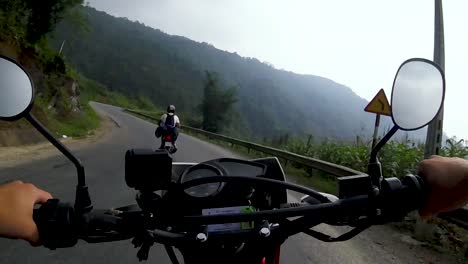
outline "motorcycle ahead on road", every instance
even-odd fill
[[[173,143],[172,144],[174,134],[173,136],[172,134],[167,132],[168,131],[162,128],[164,127],[159,126],[156,131],[155,134],[157,138],[161,137],[161,148],[159,149],[164,149],[170,154],[174,154],[177,150],[177,149]]]
[[[128,240],[138,249],[137,256],[140,260],[146,260],[151,246],[155,243],[164,244],[172,263],[180,263],[173,247],[180,250],[185,263],[241,263],[246,264],[279,263],[280,248],[287,238],[301,232],[326,242],[344,241],[352,238],[370,226],[395,221],[401,221],[407,213],[420,207],[425,201],[424,181],[418,176],[409,175],[401,178],[383,178],[381,166],[376,156],[382,147],[398,130],[414,130],[426,126],[440,111],[445,95],[445,81],[443,73],[437,65],[425,59],[409,59],[401,65],[394,80],[391,100],[393,127],[372,150],[367,174],[338,178],[339,197],[321,193],[307,187],[286,182],[283,170],[277,158],[246,160],[222,158],[197,164],[173,163],[168,152],[139,149],[128,150],[125,157],[125,179],[128,186],[137,190],[136,204],[112,209],[94,209],[85,181],[85,171],[82,163],[43,126],[30,112],[34,98],[33,83],[24,69],[11,59],[0,57],[0,119],[12,121],[25,118],[56,147],[73,162],[77,169],[78,177],[74,207],[53,198],[34,210],[34,219],[39,229],[40,237],[45,247],[52,249],[76,246],[78,239],[91,243],[97,243]],[[311,229],[320,223],[354,227],[350,231],[335,238]],[[287,189],[306,194],[300,203],[288,202]]]
[[[177,150],[177,149],[172,142],[172,135],[168,134],[166,135],[162,135],[162,140],[164,143],[164,149],[170,154],[174,154]],[[169,142],[169,146],[168,144]]]

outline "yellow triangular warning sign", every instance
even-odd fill
[[[388,101],[384,91],[382,88],[377,94],[369,103],[365,108],[364,111],[379,114],[390,116],[391,116],[391,107]]]

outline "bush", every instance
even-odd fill
[[[326,140],[318,143],[310,140],[307,144],[305,140],[296,139],[290,140],[289,143],[280,147],[288,151],[345,166],[363,172],[367,172],[367,164],[369,159],[371,146],[370,143],[363,142],[358,138],[354,144]],[[383,147],[379,154],[379,159],[382,164],[384,177],[402,177],[409,173],[415,174],[417,169],[418,163],[424,158],[424,145],[408,139],[400,141],[390,141]],[[468,148],[465,144],[464,140],[459,140],[456,137],[446,140],[446,146],[442,148],[440,155],[451,157],[459,157],[463,158],[468,157]]]
[[[468,156],[468,148],[465,143],[466,142],[462,139],[459,140],[455,137],[451,138],[446,140],[446,146],[442,148],[441,152],[443,156],[454,157],[460,157],[464,158]]]

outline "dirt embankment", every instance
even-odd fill
[[[25,141],[20,141],[21,145],[0,147],[0,167],[4,168],[17,166],[17,165],[29,162],[33,160],[38,160],[55,155],[61,154],[48,142],[44,141],[42,135],[32,129],[31,131],[27,130],[19,132],[25,135],[16,135],[14,130],[5,130],[8,131],[4,135],[10,134],[19,139],[23,140],[22,137],[26,135],[27,136],[33,135],[40,139],[40,143],[29,144],[25,145]],[[88,136],[84,138],[76,139],[71,138],[61,139],[62,143],[68,147],[74,149],[78,149],[94,144],[105,141],[112,130],[116,127],[116,123],[111,119],[107,117],[101,117],[101,124],[99,128],[90,132]],[[0,130],[0,141],[2,135]],[[15,141],[9,140],[10,143]]]
[[[12,128],[14,129],[0,130],[0,147],[5,147],[18,146],[35,144],[40,143],[46,141],[35,129],[31,128],[27,128],[23,129],[19,128]]]

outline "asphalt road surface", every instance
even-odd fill
[[[96,103],[91,104],[100,113],[113,119],[118,125],[110,131],[106,138],[98,143],[79,149],[75,152],[85,165],[87,176],[87,182],[95,208],[110,208],[134,203],[135,191],[127,187],[124,180],[124,155],[126,150],[130,148],[157,148],[159,143],[154,136],[154,125],[123,112],[120,108]],[[97,244],[88,244],[80,241],[76,247],[51,251],[42,247],[34,248],[25,242],[17,240],[0,239],[0,263],[138,263],[135,250],[129,241]],[[40,160],[34,161],[12,168],[0,169],[0,181],[18,179],[35,184],[47,190],[63,201],[74,201],[74,193],[76,182],[76,171],[69,161],[60,155],[56,155]],[[352,241],[343,243],[331,244],[320,242],[303,235],[299,235],[290,239],[283,245],[281,258],[283,263],[369,263],[375,261],[375,252],[364,252],[362,247],[354,245]],[[179,150],[175,156],[175,161],[198,162],[221,157],[236,157],[236,155],[219,147],[186,135],[181,135],[178,142]],[[155,245],[151,250],[148,263],[171,263],[162,245]],[[324,228],[329,232],[337,232],[332,228]]]

